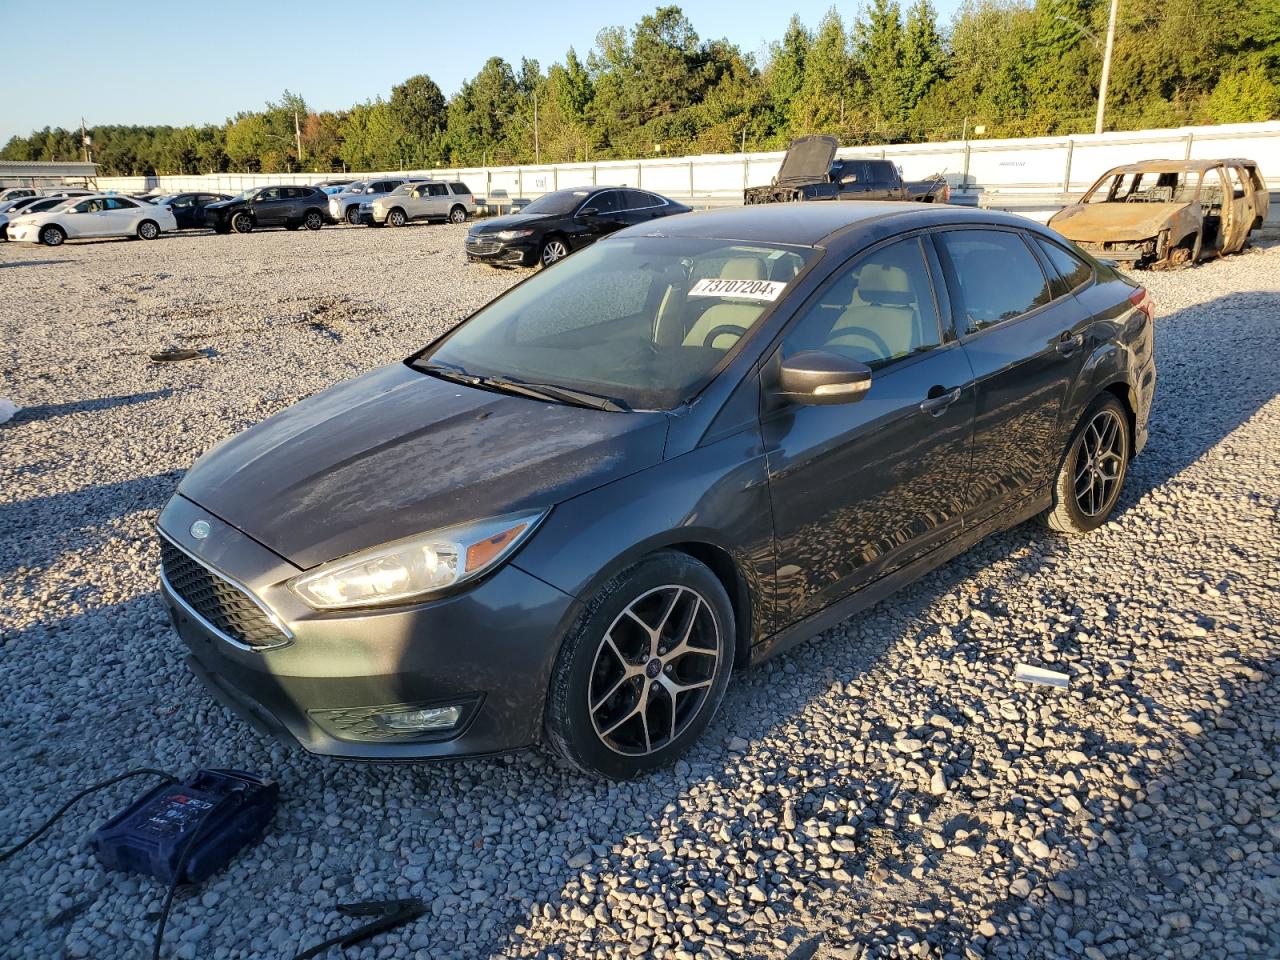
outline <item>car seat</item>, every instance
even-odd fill
[[[752,301],[748,302],[717,302],[702,311],[685,334],[683,342],[684,346],[711,347],[727,351],[753,325],[767,306],[766,302]],[[721,279],[750,280],[764,280],[766,276],[765,265],[759,257],[739,257],[728,259],[714,275]],[[697,302],[694,297],[689,303]]]

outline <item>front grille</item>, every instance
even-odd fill
[[[468,236],[466,240],[466,250],[471,253],[484,255],[496,253],[500,248],[500,244],[495,241],[476,236]]]
[[[262,608],[241,590],[215,574],[166,539],[161,537],[161,556],[163,573],[173,591],[203,619],[234,641],[255,649],[266,649],[286,644],[290,639],[270,619]]]

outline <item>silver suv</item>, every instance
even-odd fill
[[[412,220],[436,220],[442,222],[462,223],[476,211],[475,200],[467,185],[461,182],[423,181],[404,184],[385,196],[362,203],[360,219],[372,226],[402,226]]]
[[[360,206],[363,202],[370,201],[387,194],[411,180],[407,176],[354,182],[342,191],[330,197],[328,202],[329,216],[335,224],[344,220],[354,225],[360,222]]]

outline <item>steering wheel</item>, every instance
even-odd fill
[[[871,342],[874,348],[879,351],[879,358],[887,359],[893,356],[894,352],[879,334],[869,328],[854,326],[840,328],[832,333],[827,345],[831,345],[847,336],[852,336],[861,338]]]
[[[703,347],[709,348],[713,348],[713,341],[721,335],[732,335],[736,339],[741,337],[745,331],[742,327],[730,324],[721,324],[711,329],[704,338]]]

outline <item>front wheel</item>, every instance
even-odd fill
[[[455,205],[450,212],[448,220],[453,223],[458,224],[465,222],[467,218],[467,213],[465,208],[460,205]]]
[[[249,234],[254,228],[253,218],[248,214],[240,211],[233,216],[230,224],[233,231],[240,234]]]
[[[708,725],[725,691],[732,668],[735,630],[734,612],[723,585],[706,566],[685,554],[662,550],[610,579],[594,596],[562,644],[553,672],[544,723],[547,742],[555,752],[581,771],[619,781],[674,763],[693,743]]]
[[[552,238],[543,243],[539,256],[539,262],[542,268],[548,267],[568,255],[568,248],[564,241],[557,238]]]
[[[1117,503],[1127,472],[1131,446],[1128,414],[1114,395],[1105,392],[1090,404],[1075,432],[1054,484],[1053,505],[1040,516],[1049,529],[1068,534],[1082,534],[1096,529],[1106,522]]]
[[[361,217],[359,209],[355,206],[351,206],[346,210],[345,218],[350,225],[358,225],[360,221]]]
[[[66,239],[66,235],[62,228],[55,225],[50,225],[45,227],[40,231],[39,236],[40,242],[48,246],[53,247],[60,246]]]
[[[386,218],[386,224],[392,227],[402,227],[407,223],[406,213],[402,210],[397,208],[390,211]]]
[[[320,212],[315,210],[306,211],[302,224],[308,231],[317,231],[323,227],[323,218]]]

